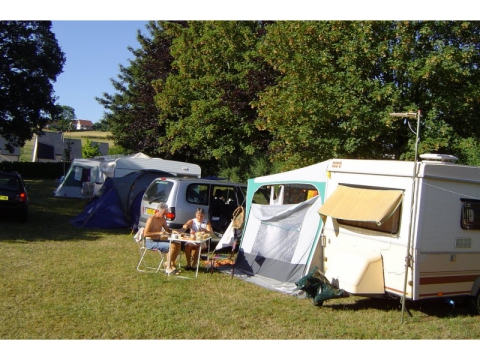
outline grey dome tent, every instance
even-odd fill
[[[139,170],[121,177],[107,178],[104,184],[87,205],[82,212],[69,222],[73,225],[80,228],[131,228],[136,230],[140,212],[140,206],[142,197],[147,188],[154,179],[160,177],[173,177],[173,174],[158,170]]]

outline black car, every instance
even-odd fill
[[[25,222],[28,220],[28,201],[27,186],[25,185],[21,175],[16,172],[0,172],[0,218],[11,217],[17,217],[20,221]]]

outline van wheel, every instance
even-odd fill
[[[476,295],[474,296],[470,296],[469,299],[469,307],[472,312],[476,314],[480,314],[480,290],[478,290]]]

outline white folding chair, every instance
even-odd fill
[[[215,268],[219,269],[220,267],[231,266],[231,276],[233,279],[236,257],[235,253],[238,239],[237,238],[237,230],[234,221],[232,221],[225,232],[213,251],[209,254],[209,263],[207,267],[212,275]],[[230,248],[232,249],[225,254],[225,248]]]
[[[139,245],[140,259],[137,265],[137,271],[147,273],[156,273],[160,271],[162,265],[165,260],[165,254],[159,250],[155,249],[150,249],[146,247],[146,240],[144,234],[144,228],[140,228],[137,233],[134,237],[134,239]],[[149,256],[148,254],[151,253],[155,255]]]

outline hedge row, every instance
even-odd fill
[[[21,174],[24,179],[57,179],[61,177],[65,173],[69,170],[71,163],[69,162],[64,163],[60,162],[11,162],[5,161],[0,163],[0,171],[15,171]]]

